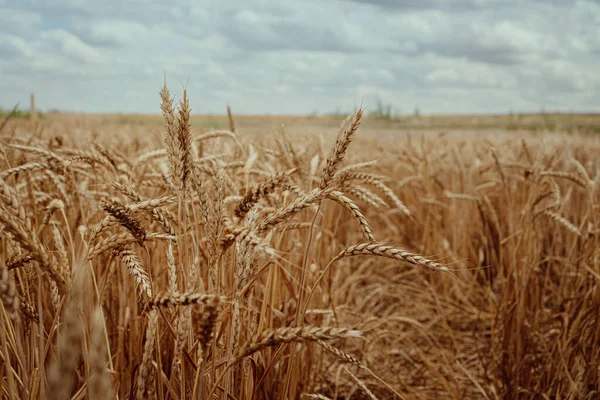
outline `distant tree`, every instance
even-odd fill
[[[370,113],[371,116],[378,118],[390,120],[393,118],[392,109],[392,105],[390,104],[384,104],[382,100],[379,98],[377,98],[375,107]]]

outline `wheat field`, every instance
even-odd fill
[[[360,109],[345,119],[317,128],[249,123],[244,127],[230,111],[226,130],[196,126],[186,91],[175,97],[165,85],[156,100],[163,119],[144,124],[107,122],[79,117],[39,120],[34,123],[7,118],[0,122],[0,263],[2,399],[124,399],[591,399],[600,396],[600,270],[598,178],[600,143],[594,135],[558,130],[526,133],[517,131],[419,130],[410,134],[369,128],[373,123]]]

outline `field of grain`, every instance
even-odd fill
[[[597,116],[567,117],[411,118],[401,121],[381,121],[358,112],[345,117],[198,117],[191,112],[195,100],[182,93],[176,102],[165,86],[155,102],[162,116],[47,115],[34,121],[6,117],[0,125],[0,295],[2,302],[0,341],[3,398],[146,399],[402,399],[591,399],[600,396],[600,204],[597,190],[600,147]]]

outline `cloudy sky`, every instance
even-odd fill
[[[412,113],[417,106],[423,113],[499,113],[547,110],[578,111],[600,111],[600,0],[292,0],[197,1],[185,0],[0,0],[0,107],[9,108],[17,102],[27,108],[29,92],[35,91],[39,108],[92,112],[159,112],[159,92],[165,72],[172,92],[181,94],[184,85],[188,90],[195,113],[222,113],[228,103],[236,113],[296,114],[350,110],[362,103],[374,108],[378,99],[401,113]]]

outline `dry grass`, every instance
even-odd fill
[[[404,398],[408,399],[519,398],[598,398],[600,387],[600,267],[597,138],[588,135],[448,132],[403,134],[363,121],[361,109],[342,124],[335,142],[329,120],[319,131],[303,132],[300,123],[287,130],[263,123],[266,133],[257,133],[257,121],[236,120],[230,109],[222,121],[230,129],[209,131],[196,127],[186,92],[177,104],[165,85],[160,97],[163,122],[118,126],[95,117],[49,118],[35,122],[2,121],[0,125],[0,263],[2,398],[139,398],[173,399]]]

